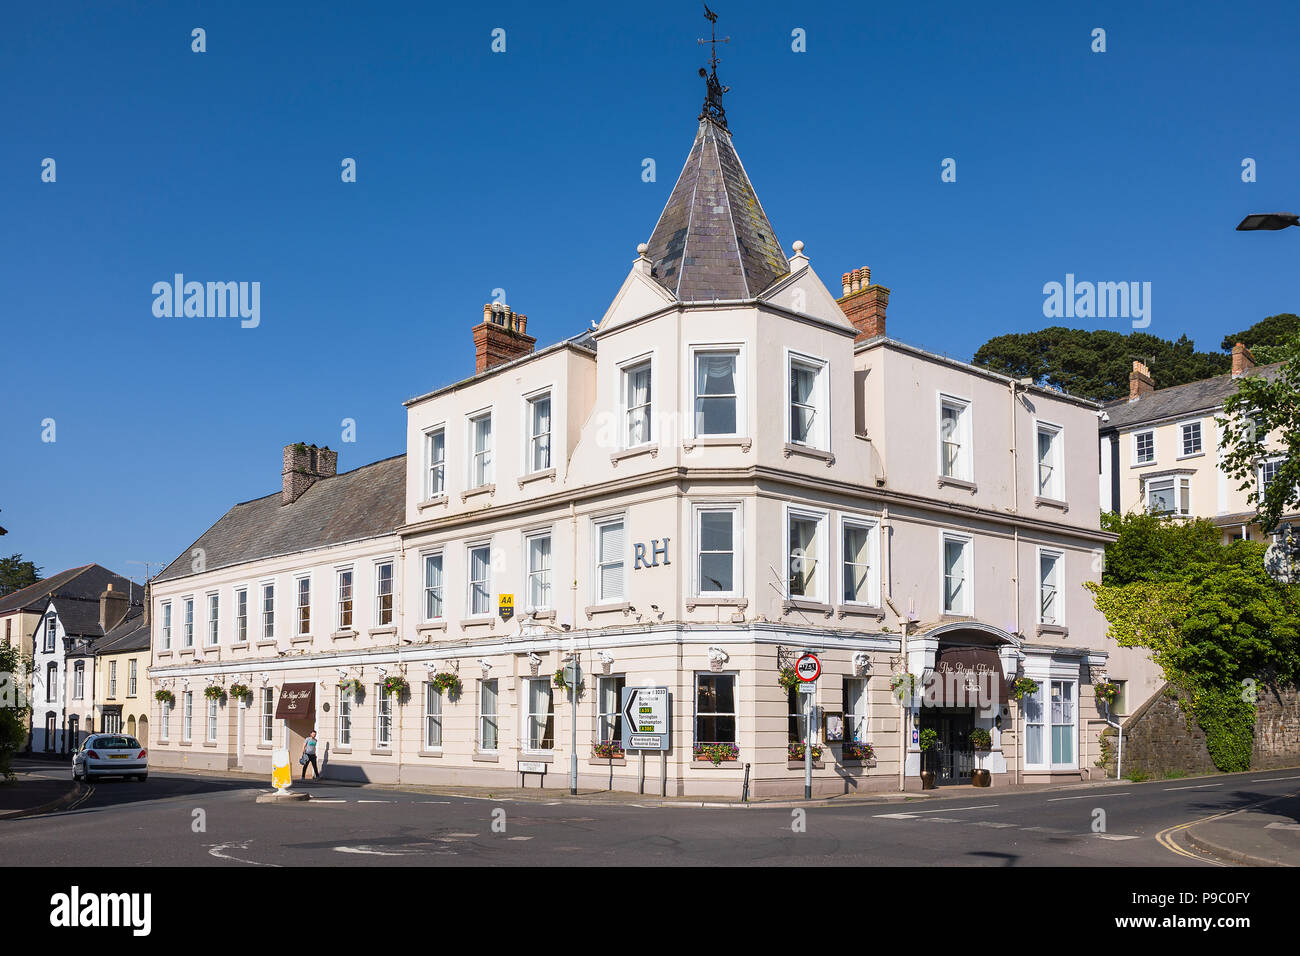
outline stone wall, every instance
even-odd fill
[[[1172,772],[1212,772],[1216,770],[1208,752],[1204,733],[1180,702],[1186,699],[1186,692],[1166,683],[1163,688],[1124,722],[1123,772],[1127,776],[1134,772],[1160,777]],[[1258,708],[1251,765],[1252,770],[1300,766],[1300,688],[1261,683],[1258,688]],[[1102,734],[1109,742],[1105,773],[1114,777],[1116,766],[1115,731],[1111,728]]]
[[[1300,689],[1294,685],[1284,686],[1262,683],[1257,688],[1258,715],[1256,720],[1251,769],[1261,769],[1300,766]]]

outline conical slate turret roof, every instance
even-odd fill
[[[774,281],[790,271],[789,264],[740,161],[727,130],[706,117],[702,118],[690,155],[649,240],[647,254],[653,265],[652,276],[681,301],[733,300],[754,298]]]

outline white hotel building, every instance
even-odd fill
[[[939,732],[933,766],[941,782],[969,780],[971,728],[990,731],[992,784],[1095,777],[1102,728],[1091,685],[1104,675],[1127,682],[1129,703],[1141,703],[1159,684],[1145,655],[1112,644],[1082,582],[1099,577],[1098,406],[999,376],[885,337],[888,292],[860,269],[844,275],[840,298],[827,291],[797,241],[789,257],[775,238],[715,103],[706,105],[688,160],[659,220],[596,329],[536,351],[523,315],[489,306],[474,331],[476,374],[407,401],[407,454],[336,475],[336,453],[296,444],[284,448],[281,492],[235,506],[153,581],[153,688],[171,691],[175,704],[153,703],[151,754],[156,765],[268,771],[270,750],[318,730],[326,777],[429,784],[517,785],[519,762],[547,764],[546,787],[567,787],[572,719],[568,694],[552,681],[566,654],[577,653],[585,679],[576,714],[580,786],[638,789],[641,756],[602,746],[621,737],[620,696],[623,687],[668,686],[672,702],[671,750],[645,756],[646,792],[740,795],[747,765],[752,795],[801,792],[804,774],[787,747],[800,738],[799,699],[778,678],[804,648],[823,661],[814,704],[843,724],[843,740],[825,740],[813,777],[817,793],[919,788],[922,728]],[[948,695],[919,707],[892,692],[898,675],[962,672],[997,677],[998,703],[981,709]],[[1006,700],[1003,681],[1030,676],[1039,690],[1023,701]],[[207,699],[205,688],[247,685],[249,699]],[[397,675],[409,685],[402,695],[382,690]]]

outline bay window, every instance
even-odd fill
[[[1185,475],[1161,478],[1150,478],[1145,481],[1147,510],[1155,515],[1168,516],[1187,516],[1190,512],[1190,478]]]

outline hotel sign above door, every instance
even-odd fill
[[[314,698],[315,684],[310,682],[302,683],[287,683],[282,687],[278,700],[275,715],[276,719],[291,719],[315,716]]]

